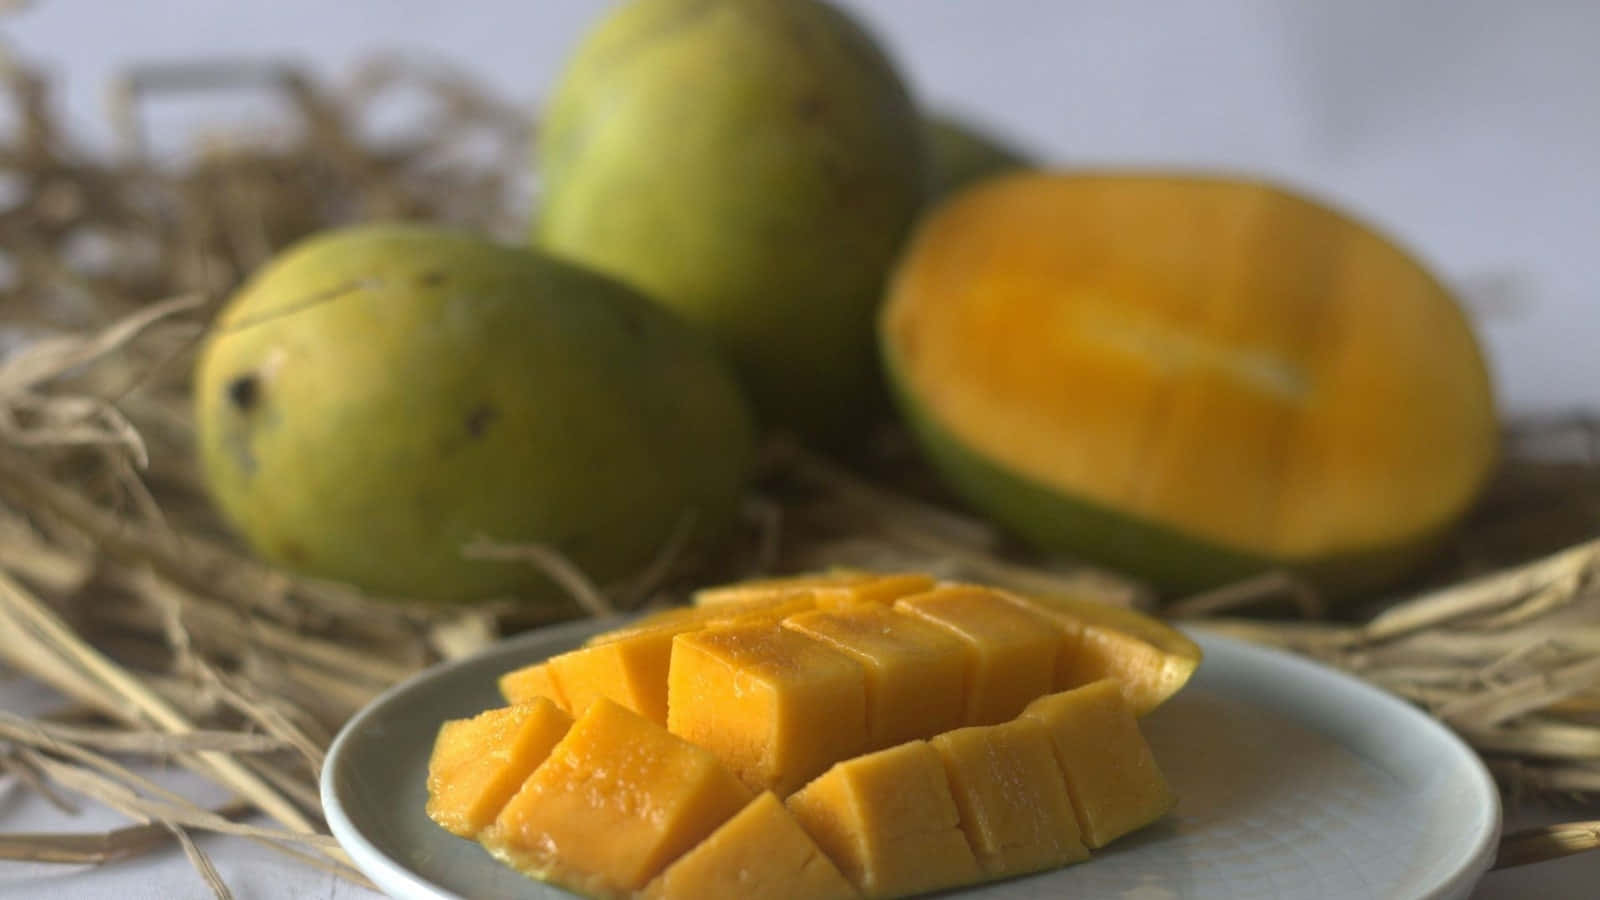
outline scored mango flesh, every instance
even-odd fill
[[[1177,631],[1137,613],[1026,598],[971,584],[937,584],[923,576],[832,574],[731,585],[694,606],[662,611],[591,639],[584,647],[503,675],[499,684],[513,705],[442,726],[430,768],[428,812],[436,821],[528,875],[595,897],[811,898],[898,897],[1060,867],[1168,813],[1174,802],[1135,718],[1175,692],[1199,662],[1200,650]]]

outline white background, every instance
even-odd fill
[[[1286,180],[1374,222],[1410,246],[1466,295],[1479,317],[1506,408],[1519,413],[1600,407],[1600,315],[1600,3],[1593,0],[1395,0],[1088,2],[1037,0],[857,0],[847,3],[878,28],[927,106],[966,113],[1045,159],[1062,165],[1161,164],[1246,171]],[[392,49],[466,66],[530,112],[548,89],[583,25],[608,5],[600,0],[39,0],[0,21],[0,34],[10,52],[48,67],[63,86],[62,102],[76,130],[91,141],[106,140],[102,99],[111,77],[140,61],[240,57],[296,60],[338,77],[369,52]],[[22,880],[20,870],[0,868],[0,892],[30,895],[200,896],[202,889],[179,856],[170,855],[123,869]],[[320,876],[297,880],[242,842],[214,842],[241,898],[349,894]],[[1493,877],[1480,896],[1588,896],[1600,878],[1600,859],[1580,858]],[[116,824],[101,818],[43,824],[40,806],[0,797],[0,831],[32,827],[91,828]],[[0,707],[16,707],[15,686],[0,684]]]

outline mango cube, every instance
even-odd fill
[[[1096,849],[1163,816],[1176,803],[1118,683],[1108,678],[1086,686],[1040,697],[1025,709],[1021,718],[1038,720],[1048,733],[1072,799],[1085,844]]]
[[[940,756],[927,742],[914,741],[840,762],[787,800],[788,808],[813,839],[866,898],[890,898],[970,884],[984,877],[959,823],[959,814]]]
[[[861,664],[840,651],[777,624],[758,623],[711,628],[679,634],[674,639],[668,679],[668,727],[671,732],[714,753],[755,790],[772,790],[784,797],[836,762],[861,752],[867,745],[865,675]]]
[[[1042,617],[1011,604],[990,589],[968,586],[952,586],[901,598],[894,603],[895,610],[918,617],[943,628],[962,641],[966,651],[965,725],[996,724],[1013,718],[1029,701],[1052,690],[1055,676],[1056,658],[1062,642],[1060,630]]]
[[[541,662],[505,673],[498,679],[498,686],[501,694],[509,704],[530,702],[539,697],[544,697],[561,709],[570,713],[571,708],[557,685],[547,664]]]
[[[570,651],[551,658],[548,665],[571,711],[580,715],[596,698],[605,697],[663,726],[666,722],[667,702],[666,681],[674,631],[667,627],[635,633],[607,642]]]
[[[573,719],[543,696],[524,704],[489,710],[472,718],[446,722],[441,728],[429,763],[427,814],[437,823],[458,836],[474,837],[491,823],[528,776],[545,760],[552,747],[565,735]]]
[[[900,596],[926,591],[934,587],[934,579],[926,575],[910,573],[879,574],[865,571],[841,570],[826,573],[754,580],[698,591],[693,599],[696,605],[712,605],[805,593],[812,595],[820,606],[830,607],[857,602],[889,603]]]
[[[813,608],[816,603],[808,592],[792,592],[779,595],[749,597],[713,606],[672,606],[648,614],[618,627],[593,636],[585,642],[585,646],[596,646],[646,633],[660,632],[675,634],[719,624],[750,621],[777,621],[790,614]]]
[[[607,896],[637,890],[744,807],[752,796],[739,780],[710,753],[670,734],[665,729],[603,697],[593,702],[512,798],[480,840],[495,855],[531,875],[588,894]]]
[[[860,662],[864,668],[867,711],[868,749],[879,749],[957,728],[965,722],[965,651],[960,641],[939,627],[876,603],[858,603],[833,609],[821,609],[790,616],[783,625],[836,648]]]
[[[645,888],[644,897],[648,900],[847,900],[860,896],[774,794],[765,791],[693,849],[672,864]]]
[[[985,872],[992,878],[1004,878],[1086,860],[1090,853],[1081,840],[1079,825],[1049,737],[1042,723],[1024,717],[997,725],[967,727],[940,734],[929,742],[942,758],[968,841]]]
[[[1033,598],[1004,593],[1004,597],[1018,607],[1051,620],[1063,631],[1065,640],[1058,658],[1054,687],[1057,691],[1082,686],[1107,677],[1118,681],[1136,717],[1145,715],[1181,688],[1193,674],[1202,657],[1202,650],[1187,636],[1165,624],[1137,612],[1094,601],[1065,597]]]

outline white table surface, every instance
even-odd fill
[[[1583,0],[1454,0],[1215,0],[1205,3],[1054,2],[1050,0],[853,0],[847,3],[880,30],[927,105],[966,113],[1046,159],[1066,164],[1158,164],[1248,171],[1281,179],[1329,199],[1397,236],[1464,292],[1477,314],[1506,409],[1516,413],[1600,407],[1600,315],[1600,96],[1600,4]],[[607,3],[602,0],[479,0],[473,4],[407,0],[140,0],[39,0],[0,20],[0,38],[11,53],[48,66],[64,89],[61,101],[76,130],[90,141],[107,140],[101,101],[109,78],[136,61],[227,57],[292,58],[336,76],[372,50],[397,49],[464,65],[530,110],[547,90],[577,34]],[[7,897],[157,898],[205,896],[205,888],[174,849],[105,869],[0,865],[0,895]],[[216,865],[239,898],[363,898],[368,893],[319,873],[299,869],[244,840],[205,838]],[[1600,853],[1490,875],[1475,897],[1594,897],[1600,878]],[[68,820],[23,790],[0,788],[0,831],[97,830],[124,824],[116,815],[91,807]],[[225,124],[261,111],[232,99],[151,112],[162,122]],[[0,682],[0,709],[21,710],[45,702],[35,685]],[[1600,816],[1598,810],[1514,814],[1511,824]]]

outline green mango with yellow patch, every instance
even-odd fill
[[[534,603],[561,604],[565,597],[548,578],[526,563],[467,559],[462,548],[474,540],[539,544],[562,555],[601,585],[645,567],[681,529],[708,538],[730,523],[752,452],[752,425],[739,386],[709,343],[665,309],[611,279],[528,250],[431,227],[375,224],[326,233],[290,248],[252,277],[218,316],[199,359],[194,388],[198,444],[205,480],[223,514],[262,556],[304,572],[352,583],[377,593],[444,602],[513,595]]]

